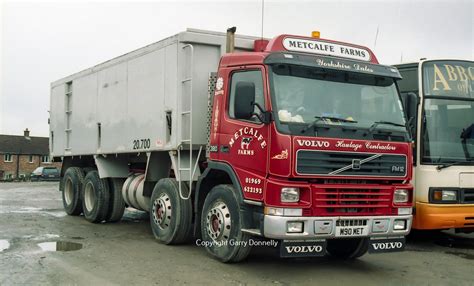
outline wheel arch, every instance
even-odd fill
[[[225,163],[219,162],[208,162],[208,166],[200,177],[197,182],[193,208],[195,216],[194,231],[195,237],[200,237],[200,228],[201,210],[207,195],[211,190],[214,187],[221,184],[232,184],[236,191],[236,197],[240,206],[242,206],[244,202],[241,185],[235,172],[231,166]]]

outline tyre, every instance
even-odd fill
[[[150,216],[150,222],[153,233],[156,239],[160,242],[166,244],[180,244],[186,242],[191,238],[192,224],[192,205],[190,199],[186,200],[181,199],[179,195],[179,188],[178,183],[175,179],[169,178],[164,178],[157,182],[153,190],[151,199]],[[187,187],[183,183],[182,187],[185,194],[189,191]]]
[[[122,196],[122,187],[125,179],[117,178],[110,178],[108,179],[110,194],[109,209],[107,214],[106,221],[111,222],[115,222],[120,221],[124,213],[125,207],[125,203]]]
[[[109,191],[109,187],[106,179],[100,179],[98,172],[95,170],[91,170],[93,171],[89,171],[85,177],[84,181],[82,195],[83,193],[83,210],[84,216],[88,221],[93,223],[97,223],[101,222],[106,219],[108,213],[110,196]]]
[[[354,259],[363,256],[368,251],[369,245],[369,238],[352,238],[350,239],[336,239],[328,240],[327,245],[327,252],[333,257],[340,259]]]
[[[60,184],[60,190],[62,193],[63,206],[67,214],[75,216],[82,214],[82,188],[84,180],[84,176],[82,170],[77,167],[71,167],[66,170],[64,175]]]
[[[239,204],[235,196],[236,191],[232,185],[217,185],[210,191],[205,200],[202,212],[201,221],[201,231],[203,244],[208,252],[215,258],[223,262],[238,262],[244,260],[248,255],[251,249],[249,242],[250,235],[241,232],[243,219],[240,212]]]

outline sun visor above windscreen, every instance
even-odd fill
[[[335,57],[325,56],[308,55],[293,53],[278,52],[269,54],[264,61],[264,63],[269,65],[278,64],[286,64],[306,66],[335,70],[368,74],[400,79],[402,78],[398,70],[394,67],[368,63],[364,62],[345,59],[340,59]]]

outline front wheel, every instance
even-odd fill
[[[243,219],[240,212],[238,202],[235,196],[237,192],[232,185],[216,185],[210,192],[205,200],[202,212],[201,221],[202,242],[208,252],[215,258],[223,262],[238,262],[244,260],[248,255],[251,249],[249,242],[249,235],[241,232]]]
[[[328,240],[327,245],[327,252],[333,257],[340,259],[354,259],[363,256],[368,251],[369,245],[369,238],[351,238],[349,239],[336,239]]]

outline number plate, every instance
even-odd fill
[[[348,237],[367,236],[368,234],[368,226],[336,226],[336,237]]]

